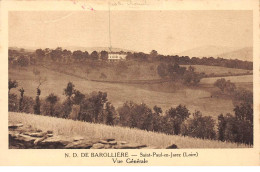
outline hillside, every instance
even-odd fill
[[[184,149],[187,148],[247,148],[248,146],[235,143],[223,142],[212,140],[206,140],[188,137],[179,136],[173,135],[168,135],[160,133],[148,132],[146,131],[115,126],[109,126],[101,124],[95,124],[58,118],[37,115],[29,114],[17,113],[9,112],[9,124],[21,123],[25,126],[31,126],[31,128],[36,128],[45,131],[52,131],[54,136],[55,135],[66,137],[81,137],[89,139],[97,139],[112,138],[116,140],[121,140],[132,143],[146,145],[152,148],[164,148],[170,145],[174,144],[178,146],[178,148]]]
[[[178,55],[194,57],[201,57],[199,58],[206,57],[215,57],[215,58],[219,57],[227,59],[236,59],[241,60],[252,61],[253,59],[253,48],[251,47],[247,47],[241,48],[233,47],[215,46],[207,46],[203,47],[200,47],[188,50],[185,51],[178,54]]]
[[[96,82],[65,74],[38,67],[43,78],[46,77],[47,81],[41,85],[41,98],[44,98],[51,93],[55,93],[57,95],[63,100],[65,99],[64,91],[63,90],[69,81],[73,82],[76,88],[86,95],[94,91],[99,92],[97,91],[107,92],[109,101],[117,108],[123,105],[124,102],[129,101],[133,101],[137,103],[145,103],[151,108],[156,105],[162,108],[164,112],[170,108],[178,106],[180,104],[185,105],[190,111],[192,113],[196,110],[201,111],[203,115],[209,115],[215,118],[220,114],[233,113],[233,107],[232,100],[227,98],[225,99],[220,99],[216,97],[211,97],[211,90],[217,90],[211,83],[198,88],[176,87],[174,83],[165,83],[149,85],[133,85]],[[9,78],[17,80],[19,84],[19,88],[23,87],[25,91],[26,96],[36,97],[36,89],[38,85],[37,77],[34,76],[33,72],[33,68],[28,68],[26,69],[9,69]],[[11,91],[19,95],[18,88]]]
[[[246,47],[244,48],[230,52],[217,55],[217,57],[220,57],[228,59],[236,59],[248,61],[253,61],[253,48],[251,47]]]
[[[184,56],[197,57],[215,57],[219,54],[221,54],[233,51],[237,49],[238,48],[233,47],[217,46],[210,45],[208,46],[204,46],[191,49],[178,53],[178,55]]]

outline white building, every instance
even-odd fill
[[[108,61],[115,61],[126,60],[126,54],[113,53],[109,53],[108,56]]]

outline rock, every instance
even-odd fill
[[[165,148],[168,149],[178,149],[177,145],[173,144],[171,145]]]
[[[80,136],[76,136],[78,137],[74,137],[73,140],[75,141],[84,140],[84,138]]]
[[[123,145],[117,145],[113,147],[116,149],[138,149],[143,148],[148,146],[146,145],[138,145],[130,144],[127,144]]]
[[[47,134],[53,134],[53,131],[49,130],[48,129]]]
[[[113,138],[106,138],[108,139],[103,139],[108,142],[115,141],[115,139]]]
[[[101,149],[105,148],[105,145],[101,143],[95,143],[97,144],[92,144],[94,145],[90,148],[93,149]]]
[[[40,129],[36,129],[36,132],[42,132],[42,130]]]
[[[32,137],[43,137],[48,133],[42,132],[40,133],[29,133],[28,135]]]
[[[107,143],[109,143],[109,145],[116,145],[118,143],[115,141],[111,141]]]
[[[53,134],[47,134],[48,137],[53,137]]]
[[[48,137],[44,136],[46,137],[39,138],[34,141],[34,145],[38,145],[38,143],[39,143],[46,139]]]
[[[15,129],[19,127],[22,127],[24,125],[20,123],[21,124],[12,124],[7,127],[10,129]]]
[[[38,143],[38,146],[42,147],[40,148],[53,149],[61,149],[65,147],[67,145],[73,141],[67,138],[61,137],[55,136],[57,137],[49,137],[41,142]]]
[[[128,143],[125,141],[118,141],[117,144],[121,144],[124,145]]]
[[[65,146],[66,149],[90,149],[93,145],[94,144],[90,141],[86,140],[81,140],[83,141],[78,141],[70,143]]]
[[[19,134],[17,138],[16,139],[23,142],[29,142],[33,143],[36,139],[36,138],[28,136],[23,134]]]
[[[105,144],[109,144],[109,142],[105,140],[101,140],[99,141],[98,142],[98,143]]]

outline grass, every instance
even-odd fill
[[[232,75],[233,74],[244,74],[250,72],[248,73],[252,73],[252,70],[239,69],[223,67],[219,66],[214,66],[200,65],[182,65],[180,66],[185,66],[187,68],[190,66],[191,66],[195,67],[195,71],[198,72],[204,72],[206,74],[212,74],[214,73],[215,75],[226,74]]]
[[[95,91],[100,91],[107,92],[109,101],[116,107],[122,106],[125,101],[133,101],[137,103],[145,103],[151,108],[155,105],[160,106],[164,112],[171,107],[175,107],[181,104],[186,106],[192,114],[196,110],[201,111],[203,115],[212,116],[216,119],[219,114],[233,113],[233,107],[232,100],[228,98],[224,99],[213,97],[211,97],[211,90],[217,89],[212,84],[216,78],[205,78],[206,82],[203,78],[201,86],[194,88],[181,87],[177,88],[168,83],[157,84],[154,88],[149,88],[145,86],[141,87],[140,85],[114,84],[108,83],[94,82],[56,72],[43,68],[37,68],[40,70],[42,77],[46,77],[47,81],[41,85],[41,98],[44,98],[51,93],[56,93],[63,101],[65,98],[63,91],[69,81],[72,81],[77,89],[86,94]],[[33,73],[33,67],[29,67],[21,70],[15,69],[9,69],[9,78],[17,80],[19,84],[19,88],[11,90],[11,93],[15,93],[19,94],[18,89],[22,87],[24,88],[26,96],[36,97],[36,90],[38,83]],[[237,76],[234,78],[243,77],[241,76]],[[164,91],[167,87],[168,91]],[[250,75],[245,77],[250,78]],[[207,81],[211,79],[210,82]]]
[[[160,133],[149,132],[137,129],[133,129],[116,126],[109,126],[101,124],[96,124],[88,123],[80,121],[73,121],[73,120],[57,118],[37,115],[9,112],[9,123],[21,123],[26,126],[30,125],[34,128],[45,130],[52,130],[54,133],[54,135],[62,135],[72,137],[79,136],[87,138],[95,138],[100,139],[109,138],[113,138],[119,141],[126,141],[132,143],[145,144],[150,147],[160,148],[164,148],[172,144],[176,144],[180,148],[249,148],[248,145],[239,144],[227,142],[223,142],[212,140],[206,140],[188,137],[179,136],[173,135],[168,135]]]

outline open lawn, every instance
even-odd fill
[[[150,147],[159,148],[164,148],[172,144],[176,144],[180,148],[247,148],[250,146],[233,143],[216,141],[214,140],[206,140],[188,137],[179,136],[173,135],[168,135],[160,133],[149,132],[137,129],[133,129],[115,126],[109,126],[101,124],[95,124],[78,121],[73,121],[73,120],[50,117],[38,115],[28,114],[9,112],[9,123],[21,123],[26,126],[30,125],[34,128],[40,129],[45,131],[50,130],[54,132],[54,135],[73,136],[71,137],[80,136],[86,138],[92,138],[99,139],[108,138],[112,138],[132,143],[145,144]]]

